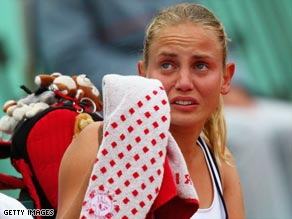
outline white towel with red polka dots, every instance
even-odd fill
[[[103,83],[104,119],[103,137],[91,175],[88,187],[82,205],[80,219],[106,219],[110,218],[129,219],[145,219],[160,190],[164,173],[164,163],[167,155],[167,146],[169,142],[170,109],[166,93],[160,81],[153,79],[148,79],[138,76],[123,76],[113,74],[104,76]]]

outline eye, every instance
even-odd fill
[[[169,63],[165,62],[167,63],[162,63],[161,67],[165,70],[171,70],[173,67],[171,63]]]
[[[196,63],[195,66],[196,69],[201,70],[207,70],[208,68],[208,66],[204,63]]]

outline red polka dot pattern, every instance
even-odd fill
[[[106,218],[144,218],[158,194],[163,175],[163,165],[165,160],[169,122],[170,118],[168,100],[165,92],[159,81],[153,85],[148,83],[146,91],[140,92],[144,95],[135,95],[137,99],[121,106],[115,112],[105,124],[103,138],[93,169],[85,196],[80,217],[83,218],[101,219]]]

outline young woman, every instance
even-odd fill
[[[221,23],[208,9],[196,4],[186,3],[167,8],[155,17],[147,29],[144,47],[143,59],[138,64],[139,75],[144,77],[158,79],[162,83],[167,94],[171,112],[170,131],[177,143],[182,153],[195,188],[199,198],[199,210],[190,218],[194,219],[201,218],[232,218],[240,219],[244,218],[244,209],[240,181],[232,156],[226,146],[226,134],[222,101],[222,96],[228,93],[230,89],[230,84],[235,68],[234,63],[226,63],[227,57],[227,36]],[[102,123],[94,123],[84,129],[72,143],[65,154],[61,164],[60,173],[59,203],[58,218],[79,218],[81,206],[98,149],[102,134]]]

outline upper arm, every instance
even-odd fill
[[[63,218],[63,216],[69,213],[71,215],[70,218],[72,218],[72,214],[77,217],[79,217],[79,214],[84,195],[85,194],[88,182],[92,169],[95,158],[98,150],[98,130],[102,122],[96,122],[91,124],[86,127],[82,131],[72,142],[65,152],[60,165],[59,174],[59,184],[58,207],[58,213],[57,218]]]
[[[224,162],[222,162],[222,178],[223,190],[223,194],[227,209],[229,217],[230,218],[242,219],[245,218],[244,205],[242,190],[240,180],[240,178],[232,156],[231,156],[230,160],[230,164],[228,164]]]

